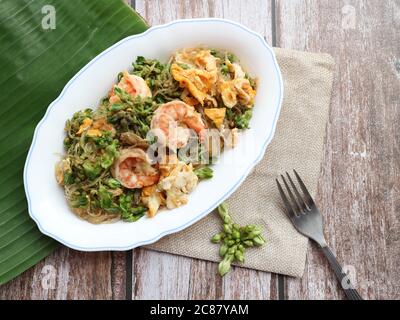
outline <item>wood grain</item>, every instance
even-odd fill
[[[318,0],[194,0],[125,0],[131,4],[135,4],[138,11],[150,24],[160,24],[179,18],[206,17],[224,17],[240,22],[263,35],[270,43],[274,37],[280,47],[331,53],[336,61],[335,80],[325,150],[325,157],[319,184],[318,203],[325,217],[325,232],[329,243],[340,261],[355,268],[358,289],[366,299],[400,299],[400,238],[399,234],[400,190],[400,40],[397,32],[400,28],[400,0],[348,0],[340,1]],[[134,250],[131,261],[126,266],[126,254],[122,252],[83,253],[62,247],[34,267],[0,288],[0,299],[190,299],[278,299],[277,275],[237,267],[223,279],[216,275],[215,263],[141,249]],[[290,299],[340,299],[344,297],[325,259],[316,247],[311,244],[304,279],[286,278],[286,297]],[[131,270],[133,282],[126,285],[126,270]],[[132,296],[125,297],[126,287],[132,291]],[[271,15],[271,2],[276,11]],[[272,24],[272,16],[276,23]]]
[[[132,293],[134,299],[140,299],[156,298],[167,299],[277,299],[277,276],[262,272],[240,268],[236,268],[227,276],[222,279],[217,275],[217,264],[210,262],[151,251],[144,249],[138,249],[133,256],[133,265],[132,269],[134,282]],[[136,9],[151,25],[165,23],[176,19],[202,17],[218,17],[231,19],[242,23],[263,35],[269,42],[272,38],[271,25],[271,14],[270,1],[257,0],[249,1],[242,0],[216,1],[140,0],[136,0]]]
[[[98,253],[79,252],[65,247],[61,247],[51,255],[15,279],[2,286],[0,290],[0,299],[19,299],[23,300],[32,299],[121,299],[125,298],[125,253],[98,252]]]
[[[339,1],[317,0],[277,0],[276,4],[277,34],[277,43],[280,47],[311,51],[327,52],[333,55],[336,61],[335,79],[329,125],[327,129],[326,152],[321,175],[318,202],[325,217],[325,231],[328,242],[342,264],[354,266],[358,287],[363,297],[370,299],[400,299],[400,239],[399,235],[400,191],[400,135],[399,131],[400,123],[400,70],[399,66],[400,52],[400,40],[398,34],[400,23],[400,1],[357,0]],[[287,298],[292,299],[338,299],[344,297],[324,257],[313,245],[308,256],[307,268],[303,279],[287,279]]]
[[[191,273],[191,265],[192,259],[184,257],[160,253],[144,249],[134,249],[132,273],[133,271],[133,289],[132,291],[134,299],[167,299],[171,300],[178,299],[187,299]]]
[[[241,23],[264,36],[268,42],[272,42],[271,1],[267,0],[253,0],[249,1],[245,0],[177,0],[135,0],[136,9],[146,20],[151,25],[162,24],[176,19],[197,18],[213,17],[230,19]]]
[[[223,281],[216,275],[216,263],[202,261],[139,249],[134,251],[132,265],[126,268],[126,253],[84,253],[61,247],[52,255],[17,278],[0,288],[0,299],[124,299],[126,291],[126,269],[132,270],[132,298],[139,299],[153,298],[176,299],[195,298],[199,299],[210,298],[214,299],[229,298],[277,298],[276,277],[269,274],[238,268]],[[264,35],[267,40],[271,40],[270,2],[259,0],[249,3],[245,0],[213,1],[125,1],[129,4],[135,4],[138,11],[152,24],[158,24],[179,18],[202,17],[224,17],[241,22]]]
[[[277,298],[277,291],[275,278],[268,273],[241,268],[235,268],[232,272],[222,279],[217,273],[217,264],[207,261],[200,260],[142,249],[136,249],[133,259],[133,272],[134,276],[133,291],[133,299],[167,299],[171,300],[178,299],[238,299],[242,300],[249,299],[266,299]]]

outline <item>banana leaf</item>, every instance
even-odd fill
[[[1,88],[0,127],[0,284],[3,284],[26,270],[51,253],[60,244],[42,234],[28,214],[22,178],[23,168],[35,127],[44,114],[48,105],[57,97],[68,80],[95,56],[114,43],[127,36],[145,31],[148,27],[144,20],[121,0],[75,0],[71,1],[33,0],[0,0],[0,80]]]

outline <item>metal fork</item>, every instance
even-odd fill
[[[303,195],[300,194],[289,174],[286,172],[291,188],[282,174],[281,177],[286,188],[290,199],[289,200],[277,178],[276,180],[279,191],[287,210],[288,217],[298,232],[315,241],[321,248],[329,262],[345,293],[348,299],[353,300],[362,300],[362,298],[359,294],[353,287],[349,279],[345,279],[346,275],[332,252],[327,245],[323,232],[322,217],[312,198],[303,182],[297,172],[293,170],[302,191]]]

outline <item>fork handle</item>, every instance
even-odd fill
[[[359,294],[356,289],[354,289],[349,279],[345,280],[346,283],[348,288],[343,287],[344,283],[343,279],[347,276],[342,270],[343,270],[341,266],[332,252],[328,246],[321,246],[322,250],[329,262],[334,271],[335,274],[346,295],[349,300],[363,300],[361,296]]]

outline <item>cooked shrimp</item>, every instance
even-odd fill
[[[127,148],[120,151],[120,155],[113,164],[112,171],[113,176],[124,186],[130,189],[141,188],[152,185],[157,183],[160,175],[158,169],[154,168],[150,163],[147,155],[141,148]]]
[[[122,89],[127,93],[133,98],[139,96],[143,98],[152,96],[151,91],[144,79],[138,76],[130,74],[127,71],[123,72],[123,76],[119,82],[116,86]],[[109,94],[109,99],[110,103],[115,103],[120,101],[120,99],[115,93],[113,88]]]
[[[201,142],[205,140],[206,126],[201,117],[200,113],[196,112],[194,108],[181,101],[175,100],[160,106],[156,111],[151,122],[151,128],[156,136],[171,149],[181,148],[185,146],[189,140],[190,134],[189,129],[194,130],[199,137]]]

